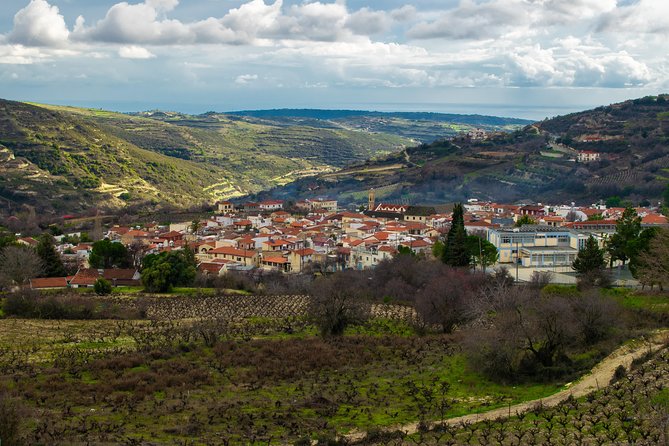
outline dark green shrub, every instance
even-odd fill
[[[103,278],[98,278],[94,284],[94,290],[97,295],[108,295],[111,293],[112,289],[112,285],[110,282]]]

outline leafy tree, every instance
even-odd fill
[[[467,245],[467,236],[464,224],[464,208],[461,203],[455,205],[452,216],[452,224],[447,235],[442,259],[445,264],[454,267],[464,267],[470,265],[470,254]]]
[[[588,221],[599,221],[604,220],[604,218],[602,214],[600,213],[591,215],[588,217]]]
[[[586,242],[584,248],[579,250],[578,254],[572,265],[572,269],[573,269],[580,274],[586,274],[602,270],[605,265],[604,254],[604,250],[599,248],[597,240],[591,235]]]
[[[200,221],[196,219],[191,222],[190,229],[191,233],[195,234],[201,229],[201,225]]]
[[[482,270],[489,266],[494,265],[497,261],[499,257],[497,249],[492,243],[476,235],[469,235],[467,238],[467,246],[472,262],[476,265],[480,265]]]
[[[516,227],[520,227],[524,225],[533,225],[537,223],[535,219],[528,215],[524,215],[520,217],[519,217],[514,226]]]
[[[407,246],[398,246],[398,255],[406,255],[415,256],[415,254],[411,248]]]
[[[442,259],[444,254],[445,245],[444,244],[441,240],[437,240],[432,247],[432,252],[433,256],[437,259]]]
[[[622,199],[618,196],[613,196],[606,199],[605,203],[607,208],[621,207]]]
[[[64,265],[60,256],[56,251],[55,246],[55,241],[52,235],[48,233],[45,233],[40,236],[36,251],[42,261],[43,269],[41,277],[63,277],[67,275]]]
[[[101,277],[102,278],[98,278],[94,284],[94,290],[97,295],[108,295],[111,293],[112,289],[112,284],[107,280]]]
[[[167,292],[171,290],[173,286],[171,279],[172,267],[169,262],[163,261],[157,261],[150,268],[145,268],[142,272],[142,282],[147,292]]]
[[[611,236],[607,244],[607,250],[610,255],[610,263],[612,267],[614,261],[619,260],[623,262],[623,265],[633,256],[638,248],[637,243],[637,239],[641,231],[641,219],[633,208],[627,207],[616,225],[616,233]]]
[[[669,208],[669,183],[668,183],[663,193],[663,196],[664,206]]]
[[[195,280],[196,274],[196,264],[194,254],[189,248],[182,250],[148,255],[143,259],[142,281],[147,291],[152,292],[166,292],[171,290],[175,286],[191,286]]]
[[[0,250],[7,246],[11,245],[16,243],[16,237],[12,234],[1,234],[0,232]]]
[[[0,283],[6,286],[17,285],[23,285],[27,283],[29,279],[38,277],[42,271],[42,262],[35,250],[29,247],[9,245],[5,247],[0,253]]]
[[[640,232],[638,237],[631,242],[629,246],[630,255],[629,266],[630,271],[635,278],[638,278],[638,270],[640,255],[645,252],[649,251],[652,239],[654,238],[659,228],[646,228]]]
[[[111,268],[115,267],[120,268],[128,268],[133,264],[127,249],[123,244],[110,241],[109,238],[95,242],[92,246],[92,250],[88,260],[91,267],[101,269]]]

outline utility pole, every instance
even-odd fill
[[[516,279],[516,283],[520,282],[519,281],[519,254],[518,241],[516,238]]]

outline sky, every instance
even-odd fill
[[[0,11],[0,98],[130,111],[161,109],[191,113],[272,108],[307,108],[474,113],[540,119],[669,90],[669,1],[663,0],[327,0],[49,0],[2,0]]]

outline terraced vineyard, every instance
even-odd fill
[[[602,383],[603,388],[579,399],[569,398],[555,407],[545,408],[539,403],[530,411],[478,422],[463,421],[459,423],[442,423],[432,430],[408,435],[402,432],[369,435],[361,444],[388,445],[405,445],[409,444],[428,445],[512,445],[541,444],[568,445],[654,445],[667,444],[669,437],[669,350],[664,349],[645,356],[634,362],[632,370],[618,369],[612,383]]]

